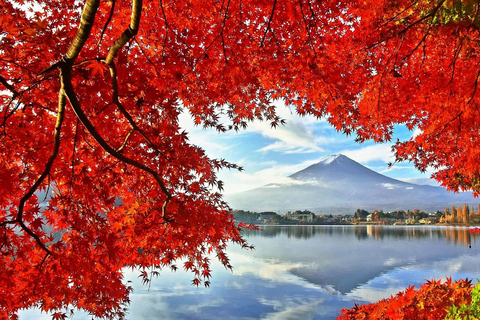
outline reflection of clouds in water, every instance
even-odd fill
[[[397,264],[398,264],[398,260],[395,258],[389,258],[385,261],[384,265],[387,266],[393,266]]]
[[[305,265],[304,263],[300,263],[284,262],[277,260],[270,259],[263,261],[259,260],[255,260],[251,258],[252,263],[246,262],[239,263],[237,260],[236,265],[234,270],[234,274],[240,276],[247,273],[250,273],[264,279],[271,280],[286,282],[295,282],[299,278],[287,273],[292,269],[304,267]]]
[[[459,279],[470,278],[474,275],[480,274],[480,267],[478,261],[478,255],[470,254],[442,260],[440,261],[427,261],[415,264],[415,260],[411,260],[409,265],[392,270],[373,279],[351,291],[347,296],[356,301],[365,301],[371,303],[375,302],[381,299],[387,298],[403,290],[410,285],[415,285],[416,289],[427,280],[436,279],[445,281],[447,277],[451,277],[454,281]]]
[[[276,320],[281,320],[314,319],[316,315],[318,318],[318,312],[317,308],[326,301],[323,299],[310,299],[293,301],[275,300],[270,300],[262,299],[261,302],[266,305],[272,305],[275,311],[267,314],[261,319]]]
[[[391,295],[396,293],[405,289],[406,284],[394,274],[388,273],[380,276],[356,288],[346,295],[356,301],[364,301],[370,303],[372,303],[391,296]]]
[[[338,292],[331,286],[322,286],[311,283],[300,277],[291,273],[294,269],[310,268],[314,268],[317,266],[313,263],[282,261],[275,259],[257,259],[254,257],[236,253],[230,255],[233,265],[235,265],[234,271],[234,275],[241,276],[248,274],[252,274],[262,279],[277,283],[294,284],[306,288],[319,289],[330,294],[337,294]]]
[[[179,285],[179,282],[189,283],[188,273],[180,272],[171,275],[167,272],[159,278],[153,280],[149,291],[147,286],[142,286],[137,272],[126,271],[125,280],[132,281],[134,292],[132,296],[131,314],[135,315],[135,319],[208,319],[217,318],[222,316],[228,319],[276,319],[280,320],[295,319],[318,319],[319,309],[324,301],[323,297],[328,297],[336,291],[331,288],[323,289],[306,281],[300,277],[291,274],[291,269],[311,267],[311,263],[287,262],[276,259],[260,259],[240,253],[231,253],[229,256],[234,267],[234,272],[222,271],[222,266],[213,264],[214,284],[208,289]],[[332,314],[331,319],[340,310],[340,306],[331,303],[325,312]],[[246,305],[251,311],[246,310]]]
[[[408,270],[415,271],[419,272],[423,270],[428,270],[437,274],[444,274],[469,273],[473,273],[478,274],[480,271],[480,266],[478,265],[478,261],[479,257],[477,256],[460,255],[456,257],[450,258],[446,258],[442,260],[436,261],[423,261],[419,262],[411,261],[408,265],[403,267],[403,269]]]
[[[462,263],[457,261],[457,262],[452,263],[448,268],[448,272],[451,273],[455,273],[459,272],[462,268]]]
[[[132,299],[136,305],[142,305],[141,309],[132,310],[133,315],[143,314],[145,319],[155,319],[149,316],[162,314],[162,319],[211,319],[223,316],[228,319],[266,319],[277,320],[300,319],[335,319],[339,311],[343,306],[338,303],[333,296],[338,294],[332,287],[324,288],[310,283],[302,278],[292,274],[291,270],[298,268],[312,267],[311,263],[289,262],[272,259],[260,259],[239,253],[233,253],[229,255],[235,268],[233,273],[221,273],[221,279],[218,279],[218,270],[214,270],[214,281],[220,280],[208,289],[179,286],[177,280],[173,281],[168,277],[167,283],[172,282],[172,287],[165,286],[162,290],[146,292],[145,295],[135,294],[139,290],[136,285]],[[149,294],[157,296],[155,298],[144,296]],[[130,276],[137,285],[139,281]],[[162,277],[155,281],[162,281]],[[213,266],[218,269],[222,266]]]

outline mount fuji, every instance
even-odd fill
[[[274,211],[282,213],[287,211],[308,209],[318,214],[353,214],[357,209],[390,211],[399,210],[413,210],[417,209],[427,211],[443,210],[446,206],[470,204],[477,202],[469,192],[456,193],[450,192],[441,187],[414,184],[401,181],[384,176],[365,167],[344,155],[339,154],[325,157],[319,162],[289,176],[286,182],[274,183],[243,192],[226,195],[225,198],[232,208],[253,211]]]

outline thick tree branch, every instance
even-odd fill
[[[133,159],[126,157],[109,145],[98,132],[83,111],[74,90],[72,83],[71,71],[72,67],[70,63],[66,63],[62,68],[61,76],[62,86],[64,87],[65,93],[72,107],[78,118],[90,134],[105,151],[114,157],[123,162],[133,166],[141,170],[150,174],[158,184],[162,191],[167,197],[162,208],[162,214],[165,218],[166,207],[172,196],[166,187],[158,172],[143,164]]]
[[[137,161],[124,156],[109,145],[98,132],[83,111],[75,93],[72,83],[72,75],[71,75],[73,63],[83,47],[90,34],[99,4],[99,0],[88,0],[85,5],[80,26],[73,41],[64,57],[65,62],[61,67],[61,79],[62,91],[67,97],[75,113],[87,130],[106,152],[123,162],[138,168],[152,175],[159,185],[162,191],[167,197],[162,209],[162,214],[165,216],[166,207],[172,196],[164,184],[158,173],[154,170],[142,164]],[[120,49],[138,32],[142,5],[142,0],[134,0],[132,12],[132,17],[130,25],[127,29],[114,44],[111,48],[106,59],[107,64],[111,63]]]
[[[76,34],[67,52],[64,57],[65,60],[75,60],[78,56],[85,43],[89,37],[95,18],[96,13],[100,2],[100,0],[87,0],[83,9],[81,17],[81,22]]]
[[[38,187],[42,184],[44,180],[49,174],[55,160],[58,154],[60,146],[60,139],[61,127],[63,122],[66,102],[66,98],[63,93],[63,87],[60,91],[59,98],[57,116],[55,127],[54,136],[54,147],[43,172],[26,194],[22,198],[20,201],[17,213],[17,216],[15,220],[3,222],[0,226],[3,226],[7,224],[14,224],[18,223],[23,230],[33,238],[43,250],[49,254],[52,252],[44,245],[39,237],[29,228],[25,224],[23,220],[24,207],[29,198],[37,191]]]
[[[134,0],[133,3],[130,25],[114,43],[110,48],[109,52],[105,60],[106,64],[110,66],[117,54],[120,49],[138,33],[141,15],[142,7],[142,0]]]
[[[23,212],[24,206],[27,200],[31,197],[41,184],[48,175],[58,154],[60,146],[60,138],[61,128],[64,118],[65,109],[66,101],[66,96],[62,92],[64,88],[61,88],[59,96],[58,109],[56,122],[55,126],[54,137],[54,148],[42,174],[35,183],[30,189],[27,194],[26,193],[20,202],[16,220],[18,221],[23,230],[33,237],[42,248],[44,250],[48,253],[51,254],[51,253],[44,245],[38,237],[32,231],[27,228],[23,222]]]
[[[21,198],[19,205],[16,219],[11,221],[5,221],[0,226],[18,223],[23,230],[32,237],[33,237],[40,247],[49,254],[52,252],[44,245],[36,234],[26,226],[23,220],[24,207],[29,198],[32,196],[50,172],[54,161],[58,153],[60,145],[60,138],[61,126],[63,121],[66,102],[65,90],[62,82],[62,86],[60,90],[59,97],[57,118],[54,135],[54,148],[51,155],[48,160],[44,171],[27,193]],[[88,0],[85,5],[82,13],[80,26],[70,47],[60,63],[55,64],[54,67],[63,66],[64,69],[66,65],[71,68],[71,63],[66,63],[66,61],[74,61],[78,56],[89,35],[92,28],[96,12],[99,4],[99,0]]]

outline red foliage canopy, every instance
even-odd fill
[[[376,303],[359,306],[359,304],[350,309],[343,309],[341,314],[336,320],[363,319],[375,320],[380,319],[401,320],[414,319],[431,320],[444,319],[447,315],[447,310],[453,306],[459,307],[470,304],[472,299],[471,294],[473,288],[471,280],[461,280],[453,282],[450,278],[443,282],[436,280],[428,281],[418,289],[410,287],[390,298],[382,300]]]
[[[0,0],[0,281],[0,316],[12,317],[19,309],[36,305],[49,312],[70,304],[99,316],[121,315],[121,306],[128,301],[129,288],[121,282],[123,266],[171,268],[182,257],[185,268],[194,272],[196,285],[210,276],[208,255],[213,251],[225,266],[230,266],[224,251],[229,240],[246,246],[221,196],[217,170],[238,167],[223,160],[209,159],[201,149],[190,144],[178,124],[179,112],[190,112],[197,124],[222,130],[243,128],[254,118],[268,120],[274,127],[281,122],[272,103],[280,98],[299,112],[325,118],[340,131],[356,134],[359,141],[370,139],[381,142],[390,139],[396,124],[405,125],[416,134],[408,141],[399,141],[395,147],[397,161],[412,160],[421,171],[429,167],[437,169],[436,177],[453,190],[470,189],[480,193],[479,115],[477,86],[480,73],[478,50],[479,7],[477,1],[305,0],[164,0],[145,2],[141,0],[84,1],[62,0],[39,0],[35,2]],[[53,194],[44,207],[37,191]],[[228,116],[230,123],[220,123],[220,115]]]

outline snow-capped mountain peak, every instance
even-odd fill
[[[443,210],[447,206],[462,204],[469,202],[473,203],[474,199],[470,193],[455,194],[440,187],[426,186],[409,183],[390,178],[367,168],[342,154],[336,154],[325,157],[319,162],[291,175],[287,179],[289,183],[279,182],[247,191],[226,196],[231,208],[256,211],[274,211],[285,212],[291,210],[301,210],[308,209],[320,214],[340,213],[347,214],[353,214],[358,209],[391,211],[396,210],[409,210],[419,209],[427,211]]]

